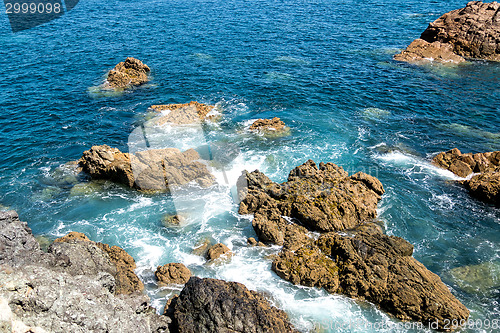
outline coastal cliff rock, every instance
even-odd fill
[[[190,103],[182,104],[153,105],[150,108],[155,111],[162,114],[156,121],[159,126],[167,123],[180,125],[183,124],[190,124],[199,122],[205,120],[213,120],[217,115],[211,113],[215,108],[215,106],[203,104],[192,100]]]
[[[277,117],[275,117],[271,119],[259,119],[253,122],[249,129],[249,130],[259,132],[265,134],[272,134],[276,135],[288,133],[289,128],[284,125],[286,124]]]
[[[180,263],[170,263],[162,266],[158,266],[155,272],[155,276],[161,284],[184,284],[191,278],[191,273],[189,269],[184,265]]]
[[[157,315],[150,305],[147,295],[139,293],[116,295],[120,287],[120,279],[115,278],[118,270],[117,259],[123,255],[110,255],[82,234],[72,233],[52,244],[50,253],[42,252],[26,223],[20,221],[16,213],[12,211],[0,212],[0,309],[2,314],[0,322],[0,326],[10,331],[37,332],[168,332],[168,326],[171,322],[170,318]]]
[[[147,82],[148,78],[147,74],[150,72],[150,68],[139,60],[132,57],[128,57],[125,61],[117,64],[108,74],[106,83],[104,88],[109,88],[114,89],[140,85]]]
[[[451,11],[443,15],[435,21],[429,24],[428,28],[423,32],[420,38],[416,40],[403,52],[395,56],[396,61],[418,62],[427,59],[433,59],[439,62],[450,62],[459,63],[466,60],[463,58],[482,59],[493,61],[500,61],[500,2],[485,3],[478,1],[471,1],[463,8]]]
[[[201,186],[206,187],[213,183],[214,178],[207,169],[206,165],[198,161],[199,157],[198,153],[192,149],[182,152],[176,148],[152,149],[131,154],[121,152],[116,148],[112,148],[106,145],[94,146],[89,150],[85,151],[78,162],[84,172],[88,173],[92,179],[106,179],[133,188],[145,191],[149,190],[156,191],[167,190],[169,186],[186,184],[194,180]]]
[[[285,312],[270,305],[268,301],[257,292],[248,290],[245,286],[239,283],[206,278],[192,277],[187,283],[179,296],[170,301],[169,308],[165,312],[172,314],[172,322],[171,331],[180,333],[197,332],[201,333],[216,332],[227,333],[231,332],[254,333],[260,332],[264,333],[273,332],[277,333],[288,332],[295,332],[287,317]]]
[[[468,189],[470,194],[480,200],[500,206],[500,151],[472,154],[471,153],[463,154],[456,148],[449,151],[440,153],[433,158],[432,162],[436,165],[452,172],[461,177],[467,177],[474,173],[477,173],[469,179],[462,181],[462,184]]]
[[[438,322],[440,328],[444,330],[445,320],[468,319],[469,312],[450,292],[440,279],[412,257],[413,246],[401,238],[383,234],[381,227],[371,221],[376,217],[376,206],[384,191],[382,184],[374,177],[360,172],[350,176],[342,168],[330,163],[317,165],[310,160],[290,172],[287,183],[276,184],[259,171],[244,172],[238,182],[241,214],[255,214],[252,224],[260,240],[265,243],[283,245],[282,251],[273,259],[272,268],[278,276],[295,284],[323,288],[331,293],[341,293],[347,296],[372,302],[383,310],[404,321],[413,320],[427,323]],[[311,236],[310,231],[321,231],[319,238]]]

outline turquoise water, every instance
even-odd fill
[[[128,152],[131,133],[148,119],[147,108],[151,104],[184,103],[192,100],[217,105],[223,114],[220,122],[202,129],[205,141],[228,141],[240,147],[242,153],[226,169],[231,176],[243,169],[260,169],[276,181],[284,181],[290,169],[310,159],[338,163],[351,173],[362,170],[380,178],[386,189],[379,215],[389,234],[401,236],[415,245],[414,256],[442,279],[471,311],[472,320],[497,319],[500,312],[498,284],[471,291],[449,273],[452,268],[479,264],[500,265],[500,210],[471,199],[463,188],[451,181],[456,177],[431,165],[428,160],[437,152],[456,147],[465,152],[500,150],[500,64],[480,62],[454,67],[437,66],[417,67],[392,61],[392,56],[415,38],[442,13],[464,6],[466,1],[373,1],[367,4],[353,1],[113,1],[82,0],[73,10],[61,18],[31,30],[11,34],[5,13],[0,22],[0,106],[1,145],[0,204],[16,209],[35,233],[57,237],[73,230],[87,233],[92,239],[123,247],[138,261],[138,269],[158,310],[176,288],[156,289],[152,273],[158,264],[182,262],[198,275],[242,282],[250,288],[265,292],[274,303],[287,311],[295,325],[304,332],[319,327],[331,332],[395,332],[416,330],[395,328],[371,329],[349,326],[361,322],[394,324],[398,323],[371,305],[313,289],[289,285],[271,272],[269,256],[280,249],[246,248],[246,237],[255,236],[248,216],[240,216],[227,186],[189,195],[179,194],[180,206],[168,195],[145,195],[111,184],[98,184],[87,194],[75,193],[71,179],[57,176],[57,167],[76,158],[93,145],[104,143]],[[136,56],[152,68],[151,83],[123,94],[102,94],[95,87],[102,83],[108,70],[128,56]],[[199,257],[188,254],[197,241],[206,237],[227,244],[236,254],[230,263],[207,267]],[[278,116],[292,128],[290,136],[273,139],[260,138],[244,130],[253,119]],[[190,213],[187,226],[177,229],[164,228],[161,222],[163,214],[172,213],[176,207]],[[177,140],[174,145],[185,148],[192,144],[189,138]]]

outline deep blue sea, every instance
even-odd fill
[[[457,66],[432,65],[419,67],[393,61],[391,57],[420,35],[430,22],[449,10],[464,7],[467,1],[374,0],[369,2],[332,0],[158,1],[82,0],[71,12],[42,26],[12,34],[5,14],[0,15],[0,205],[16,210],[36,234],[54,238],[75,230],[86,233],[91,239],[123,247],[137,259],[138,271],[158,311],[177,288],[156,288],[153,273],[156,266],[171,262],[183,262],[197,275],[241,282],[251,289],[264,292],[273,303],[287,312],[295,326],[303,332],[411,332],[420,330],[394,328],[398,322],[372,305],[311,288],[290,285],[271,272],[269,255],[279,252],[279,248],[247,248],[246,237],[255,237],[249,216],[239,216],[228,187],[181,197],[179,205],[171,195],[148,195],[107,183],[74,186],[74,182],[59,166],[76,159],[93,145],[107,144],[125,151],[134,146],[131,134],[150,117],[147,110],[151,104],[184,103],[192,100],[217,105],[222,117],[219,122],[181,136],[169,136],[172,147],[190,148],[200,137],[207,142],[230,142],[240,148],[240,154],[227,168],[227,173],[237,175],[243,169],[263,171],[275,181],[285,181],[289,171],[309,159],[339,164],[351,173],[362,170],[380,178],[387,191],[379,205],[379,219],[385,223],[387,233],[403,237],[416,246],[413,256],[442,278],[455,296],[471,310],[471,318],[485,325],[482,329],[463,331],[494,332],[486,323],[500,317],[500,210],[470,198],[451,173],[433,167],[429,161],[435,153],[457,147],[464,152],[500,151],[500,64],[480,62]],[[152,68],[150,83],[121,94],[104,93],[97,88],[105,80],[106,72],[128,56],[138,57]],[[206,237],[229,246],[236,255],[227,264],[207,266],[201,258],[190,254],[192,246]],[[251,134],[245,129],[254,119],[278,116],[291,128],[291,135],[279,138],[267,138]],[[162,226],[162,217],[176,209],[189,211],[188,224],[177,230]],[[485,276],[479,282],[450,272],[465,265]],[[359,325],[386,325],[371,329]]]

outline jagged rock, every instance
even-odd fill
[[[298,219],[308,229],[319,231],[337,231],[355,227],[362,222],[372,220],[376,215],[376,206],[384,192],[382,184],[375,178],[363,173],[359,173],[350,177],[342,168],[330,163],[317,165],[311,160],[291,171],[287,182],[280,184],[274,183],[257,170],[251,173],[246,172],[240,177],[239,184],[246,183],[248,188],[239,189],[240,195],[245,197],[240,204],[240,214],[256,213],[256,217],[263,212],[273,209],[278,209],[278,214]]]
[[[191,332],[203,333],[214,332],[227,333],[232,332],[253,333],[260,332],[265,333],[272,332],[279,333],[295,331],[289,322],[286,313],[270,305],[268,301],[257,292],[248,290],[245,286],[239,283],[213,279],[192,277],[187,283],[179,296],[173,299],[169,305],[171,309],[166,309],[166,313],[172,313],[172,332],[186,333]]]
[[[462,62],[464,58],[483,59],[493,61],[500,61],[500,4],[496,2],[486,3],[478,1],[471,1],[463,8],[451,11],[445,14],[433,22],[429,24],[428,28],[423,32],[420,38],[415,41],[404,51],[400,54],[395,56],[395,60],[408,61],[412,62],[424,60],[426,58],[430,58],[442,62]]]
[[[232,256],[233,254],[229,248],[225,245],[221,243],[217,243],[208,249],[206,256],[206,259],[210,261],[218,259],[222,257],[222,256],[228,258]]]
[[[113,260],[119,255],[109,255],[92,242],[83,234],[71,233],[51,245],[52,253],[42,252],[26,223],[19,221],[16,212],[0,212],[0,316],[2,320],[0,327],[23,332],[114,332],[169,332],[168,327],[171,321],[169,317],[157,315],[154,309],[150,307],[148,298],[145,294],[117,295],[113,292],[117,284],[113,275],[108,272],[115,272]]]
[[[480,200],[500,206],[500,151],[472,154],[463,154],[456,148],[449,151],[440,153],[433,158],[433,163],[438,166],[446,169],[461,177],[465,177],[469,176],[473,173],[479,173],[462,182],[469,191],[470,194]]]
[[[184,224],[185,220],[184,216],[177,214],[167,214],[163,216],[162,220],[162,224],[166,227],[178,227]]]
[[[276,135],[279,134],[283,134],[289,131],[289,128],[284,125],[286,124],[277,117],[270,119],[259,119],[252,123],[252,125],[248,128],[252,131],[256,131],[260,132],[264,134],[272,134]]]
[[[240,186],[238,193],[243,199],[240,204],[240,214],[254,213],[252,224],[260,240],[266,243],[283,245],[282,251],[273,260],[272,268],[280,277],[293,283],[313,287],[323,288],[331,293],[341,293],[351,297],[372,302],[385,311],[404,321],[438,322],[442,330],[446,319],[468,319],[469,312],[450,292],[440,279],[412,257],[413,246],[401,238],[384,235],[381,226],[371,222],[376,216],[376,205],[384,191],[382,184],[374,177],[361,173],[350,176],[341,168],[333,164],[320,164],[319,168],[311,160],[289,172],[288,182],[277,184],[258,171],[244,173],[238,182]],[[310,236],[309,230],[324,232],[317,240]]]
[[[188,281],[191,276],[190,270],[184,265],[180,263],[170,263],[162,266],[158,266],[155,272],[155,276],[161,284],[184,284]]]
[[[150,68],[139,60],[132,57],[128,57],[125,61],[119,63],[108,73],[107,80],[105,88],[117,89],[115,88],[123,88],[140,85],[147,82],[148,78],[147,74],[150,72]]]
[[[208,187],[214,182],[214,178],[205,165],[197,160],[200,158],[197,152],[192,149],[182,152],[176,148],[152,149],[131,154],[121,152],[116,148],[112,148],[106,145],[94,146],[89,150],[85,151],[79,161],[83,171],[89,174],[92,179],[105,179],[144,191],[158,191],[167,190],[169,186],[186,184],[195,180],[200,186]]]
[[[190,103],[182,104],[153,105],[149,108],[162,114],[156,121],[159,126],[167,123],[180,125],[181,124],[188,124],[200,122],[204,120],[213,120],[216,116],[215,114],[211,114],[215,107],[215,106],[203,104],[192,100]]]
[[[251,246],[266,246],[265,244],[261,242],[256,240],[255,238],[251,237],[250,236],[247,240],[247,244]]]
[[[136,265],[134,259],[124,250],[117,246],[110,247],[108,244],[98,243],[90,241],[84,234],[76,232],[72,232],[61,238],[55,240],[53,244],[49,247],[49,252],[59,256],[63,255],[69,258],[68,271],[73,275],[92,274],[96,274],[101,271],[107,272],[113,276],[116,282],[115,294],[129,294],[137,291],[141,291],[145,288],[143,284],[134,272]]]

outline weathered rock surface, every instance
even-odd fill
[[[161,284],[184,284],[188,281],[191,276],[190,270],[184,265],[180,263],[170,263],[162,266],[158,266],[155,272],[155,276]]]
[[[257,131],[266,134],[277,134],[284,133],[290,129],[284,125],[286,124],[277,117],[275,117],[271,119],[259,119],[252,123],[249,129],[252,131]]]
[[[222,257],[223,256],[227,258],[231,257],[232,253],[230,249],[225,245],[221,243],[217,243],[208,249],[206,256],[206,259],[210,261],[218,259]]]
[[[147,82],[148,78],[147,74],[150,72],[150,68],[139,60],[132,57],[128,57],[125,61],[117,64],[108,74],[106,83],[104,88],[109,88],[114,89],[140,85]]]
[[[214,110],[215,106],[203,104],[192,100],[190,103],[182,104],[154,105],[150,107],[153,110],[162,114],[156,121],[159,126],[167,123],[180,125],[183,124],[190,124],[200,122],[204,120],[212,120],[218,115],[214,114],[209,114]]]
[[[469,191],[470,194],[480,200],[500,206],[500,151],[472,154],[471,153],[463,154],[456,148],[449,151],[440,153],[433,158],[433,163],[438,166],[446,169],[454,173],[460,177],[467,177],[474,173],[479,173],[462,182]]]
[[[26,223],[19,221],[16,212],[0,212],[0,305],[1,315],[0,326],[9,331],[38,332],[168,332],[169,318],[157,315],[154,309],[150,307],[148,297],[140,293],[118,295],[120,280],[115,278],[119,268],[117,262],[129,262],[121,252],[111,247],[110,254],[102,249],[96,243],[89,240],[83,234],[71,233],[51,245],[50,253],[42,252]]]
[[[254,213],[252,224],[261,242],[282,245],[282,251],[273,259],[272,268],[280,277],[293,283],[313,287],[323,288],[331,293],[341,293],[353,298],[366,300],[375,303],[383,310],[404,321],[439,322],[440,327],[444,329],[445,319],[468,319],[469,312],[450,292],[440,279],[412,257],[413,246],[401,238],[384,235],[379,225],[371,222],[376,216],[376,206],[384,191],[382,184],[374,177],[360,172],[350,176],[341,168],[331,163],[321,163],[319,167],[311,160],[289,172],[288,182],[277,184],[258,171],[244,173],[239,179],[240,213],[245,214]],[[311,237],[309,230],[323,232],[318,239]]]
[[[198,161],[200,158],[198,153],[192,149],[182,152],[176,148],[152,149],[131,154],[121,152],[116,148],[112,148],[106,145],[94,146],[89,150],[85,151],[79,161],[83,171],[89,174],[92,179],[105,179],[144,191],[157,191],[168,190],[170,186],[183,185],[195,180],[201,186],[205,187],[209,186],[214,182],[214,178],[208,170],[206,165]]]
[[[288,320],[286,313],[270,305],[268,301],[257,292],[248,290],[245,286],[239,283],[213,279],[192,277],[187,283],[179,296],[173,299],[169,304],[170,308],[166,309],[166,313],[171,313],[173,318],[171,331],[180,333],[191,332],[203,333],[214,332],[226,333],[233,332],[260,332],[264,333],[273,332],[295,332]]]
[[[395,56],[396,60],[413,62],[431,58],[440,62],[463,62],[464,58],[483,59],[493,61],[500,61],[500,4],[496,2],[486,3],[478,1],[471,1],[464,8],[451,11],[445,14],[429,25],[420,38],[413,42],[405,51]]]

